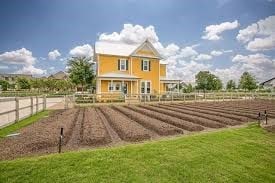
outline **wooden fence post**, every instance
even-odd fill
[[[36,113],[37,113],[39,109],[37,108],[39,108],[38,101],[38,96],[36,96]]]
[[[44,95],[43,98],[43,110],[46,110],[46,95]]]
[[[34,108],[33,103],[33,96],[30,97],[31,103],[31,115],[33,115],[33,106]]]
[[[186,97],[184,92],[183,96],[184,98],[184,103],[186,101]]]
[[[19,120],[19,100],[17,96],[15,99],[15,116],[16,118],[15,119],[17,123]]]

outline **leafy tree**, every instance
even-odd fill
[[[94,70],[93,72],[92,64],[88,61],[90,61],[90,59],[86,57],[73,57],[75,58],[71,58],[68,63],[69,68],[68,73],[69,73],[69,77],[73,83],[77,85],[81,85],[82,91],[83,91],[85,86],[92,84],[93,81],[95,77],[94,74]]]
[[[31,84],[29,80],[27,78],[21,77],[23,78],[17,78],[16,84],[19,90],[20,89],[30,89],[31,88]]]
[[[0,80],[0,82],[1,90],[6,91],[7,91],[7,90],[9,87],[9,83],[8,82],[4,80]]]
[[[257,88],[257,84],[256,80],[253,75],[252,75],[248,72],[244,72],[240,78],[239,84],[239,88],[250,91]]]
[[[236,89],[236,85],[235,81],[231,80],[229,80],[226,85],[226,89],[228,90],[232,90]]]
[[[196,89],[203,90],[205,94],[206,89],[207,90],[220,90],[222,87],[222,82],[218,77],[213,74],[212,74],[208,71],[201,71],[195,76],[196,80]]]
[[[184,87],[183,88],[183,92],[185,93],[189,93],[193,92],[194,89],[192,85],[190,84],[189,84]]]

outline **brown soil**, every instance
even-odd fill
[[[189,115],[184,114],[177,112],[165,109],[154,106],[146,106],[144,105],[143,107],[149,110],[152,110],[158,112],[174,117],[181,119],[184,119],[203,126],[213,128],[220,128],[225,127],[225,125],[217,122],[206,119],[200,117]]]
[[[65,110],[61,110],[51,113],[48,117],[41,120],[18,131],[20,135],[0,139],[0,159],[13,159],[18,157],[57,152],[60,132],[60,128],[64,127],[64,134],[62,151],[76,150],[82,148],[94,148],[100,146],[112,146],[129,142],[138,142],[150,139],[160,138],[160,136],[173,135],[195,131],[209,130],[217,128],[228,127],[242,123],[252,119],[257,119],[257,110],[268,110],[269,117],[272,122],[275,111],[275,105],[274,101],[256,100],[243,102],[212,102],[180,104],[146,105],[132,106],[114,106],[116,107],[105,106],[90,108],[77,108]],[[268,131],[274,131],[274,125],[264,126]]]
[[[153,118],[160,120],[169,124],[171,124],[178,127],[188,131],[200,131],[204,129],[202,126],[196,124],[180,119],[166,115],[162,113],[157,112],[148,110],[144,108],[135,106],[124,106],[127,108]]]
[[[84,124],[83,135],[82,143],[85,145],[99,145],[106,144],[111,142],[111,138],[100,117],[94,108],[88,108],[85,112]]]
[[[193,115],[194,116],[203,117],[203,118],[215,121],[228,125],[240,125],[241,123],[242,122],[238,121],[228,118],[221,117],[219,116],[215,116],[203,113],[202,113],[198,111],[187,110],[183,108],[179,108],[174,106],[167,105],[163,106],[162,105],[158,105],[158,107],[165,109],[168,109],[172,111],[179,112],[185,114]]]
[[[106,118],[110,123],[110,124],[116,131],[120,137],[122,139],[126,141],[139,141],[151,138],[150,133],[151,132],[147,130],[140,125],[124,116],[109,107],[105,106],[101,106],[103,107],[99,107],[99,108]]]
[[[131,119],[137,122],[146,128],[147,128],[154,131],[160,135],[173,135],[182,133],[184,132],[180,129],[176,127],[171,125],[155,119],[144,115],[139,113],[125,108],[120,106],[114,106],[113,108],[118,111],[125,115]]]

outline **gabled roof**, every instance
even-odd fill
[[[49,76],[49,78],[58,79],[66,79],[68,77],[66,73],[62,71],[60,71],[56,73]]]
[[[114,55],[121,56],[125,56],[127,57],[133,55],[144,46],[147,45],[153,52],[159,58],[161,58],[160,54],[158,52],[154,47],[150,41],[146,40],[143,43],[139,44],[128,44],[116,41],[99,41],[95,43],[95,53],[98,54]],[[145,55],[144,57],[146,57]]]
[[[275,77],[274,77],[270,79],[261,83],[260,85],[262,85],[275,79]]]

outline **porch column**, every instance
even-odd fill
[[[132,94],[132,79],[130,82],[131,92],[131,96]]]
[[[122,91],[124,95],[124,80],[122,80]]]
[[[112,87],[111,93],[113,93],[113,80],[111,80],[111,89]]]

